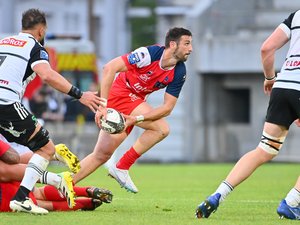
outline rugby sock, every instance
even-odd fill
[[[219,186],[217,189],[214,194],[219,193],[221,194],[220,200],[219,202],[225,201],[224,200],[229,193],[230,195],[231,190],[232,192],[234,188],[233,188],[231,184],[230,185],[227,181],[223,181]]]
[[[39,179],[40,183],[43,184],[48,184],[53,186],[57,188],[58,188],[61,181],[61,177],[54,173],[46,171],[44,171],[42,175]]]
[[[52,186],[48,185],[47,184],[44,188],[44,195],[47,200],[54,201],[60,201],[65,200],[65,197],[61,197],[57,189]],[[87,187],[80,187],[74,186],[73,188],[76,196],[79,197],[88,197],[88,195],[87,190],[86,192]]]
[[[129,170],[129,169],[134,163],[141,155],[140,155],[135,151],[133,147],[131,147],[122,157],[118,162],[116,166],[118,169]]]
[[[72,208],[69,208],[67,202],[65,201],[52,201],[53,210],[56,211],[73,211],[81,209],[90,208],[92,208],[93,207],[91,199],[76,199],[75,201],[76,205]]]
[[[19,189],[14,198],[16,200],[20,201],[24,200],[28,196],[29,192],[33,190],[33,188],[40,177],[46,169],[49,163],[49,161],[41,156],[37,154],[33,154],[25,170],[25,173]]]
[[[300,193],[297,189],[293,188],[292,188],[287,195],[285,199],[288,205],[292,207],[297,207],[300,203]]]
[[[46,199],[46,200],[53,201],[65,201],[65,197],[63,197],[59,194],[58,190],[54,187],[49,185],[46,185],[44,188],[44,195]]]
[[[80,187],[74,186],[73,188],[76,195],[76,196],[87,197],[88,197],[87,188],[89,187]]]

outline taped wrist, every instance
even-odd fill
[[[78,88],[74,86],[73,85],[68,93],[67,93],[68,95],[77,99],[80,99],[83,94],[83,92]]]
[[[136,117],[136,123],[140,123],[144,121],[144,116],[143,115],[139,115],[137,116]]]

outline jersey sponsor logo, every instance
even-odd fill
[[[24,134],[26,133],[26,129],[20,132],[21,131],[18,131],[14,130],[14,128],[11,122],[9,124],[10,127],[7,128],[0,125],[0,129],[1,128],[6,131],[10,133],[12,135],[16,137],[20,137],[22,133],[23,134]]]
[[[9,81],[0,79],[0,84],[8,85],[9,83]]]
[[[152,92],[146,88],[148,87],[144,87],[139,83],[135,83],[133,86],[134,90],[137,92]]]
[[[299,66],[300,65],[300,61],[298,60],[290,60],[286,62],[286,66]]]
[[[166,87],[167,85],[161,82],[157,81],[154,86],[154,88],[158,88],[161,89]]]
[[[15,39],[16,38],[7,38],[0,40],[0,45],[9,45],[17,47],[23,47],[27,42],[27,41]]]
[[[147,76],[147,74],[141,74],[140,76],[139,74],[139,79],[143,81],[143,82],[147,82],[150,78],[151,77]]]
[[[153,75],[153,71],[148,71],[148,72],[144,74],[140,74],[139,77],[140,80],[144,82],[147,82],[150,78],[151,75]]]
[[[154,88],[158,88],[161,89],[166,87],[167,86],[166,82],[167,84],[169,80],[169,78],[167,75],[162,82],[158,81],[154,84]]]
[[[138,63],[136,62],[140,62],[140,57],[139,59],[138,53],[132,53],[128,55],[128,62],[132,65]]]
[[[40,53],[40,58],[42,59],[49,60],[49,58],[48,54],[45,50],[41,50]]]
[[[136,101],[137,100],[141,98],[136,95],[132,93],[130,93],[129,96],[132,102]]]

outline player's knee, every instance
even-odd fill
[[[274,137],[270,135],[264,131],[262,135],[261,140],[259,144],[259,147],[266,152],[274,156],[276,156],[279,152],[283,144],[286,137],[287,136],[278,137]]]
[[[101,151],[103,152],[98,153],[100,152],[96,153],[93,153],[93,159],[98,163],[101,165],[101,164],[107,162],[111,157],[112,155],[113,154],[107,151]]]
[[[166,123],[160,125],[158,131],[157,129],[158,138],[161,140],[165,138],[169,135],[170,131],[169,125]]]
[[[170,129],[168,125],[161,130],[162,132],[162,137],[164,138],[168,136],[170,132]]]
[[[26,146],[33,151],[35,151],[41,148],[47,144],[48,144],[49,140],[49,133],[45,128],[41,127],[39,131],[27,142]],[[53,153],[54,155],[54,152]]]

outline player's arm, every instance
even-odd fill
[[[122,58],[123,57],[117,57],[110,61],[103,67],[101,83],[101,97],[107,99],[109,94],[110,89],[114,80],[116,74],[120,72],[124,72],[127,71],[127,67],[125,63]]]
[[[44,82],[48,84],[55,89],[63,93],[68,94],[73,97],[79,100],[80,102],[88,107],[94,112],[96,111],[101,101],[100,97],[96,96],[96,92],[83,92],[77,88],[75,87],[70,83],[61,75],[52,69],[50,65],[47,63],[38,63],[33,66],[33,71],[37,73],[41,78]]]
[[[146,121],[151,121],[159,119],[167,116],[170,115],[176,104],[178,98],[166,92],[164,95],[164,101],[162,105],[155,108],[149,112],[145,114],[143,114],[145,122]]]
[[[171,114],[171,113],[175,106],[178,98],[166,92],[164,96],[164,101],[162,105],[155,108],[148,112],[141,115],[133,115],[127,116],[129,115],[124,115],[124,116],[126,120],[126,126],[128,126],[136,124],[140,122],[147,121],[153,121],[166,117]]]
[[[264,91],[266,94],[270,94],[271,90],[276,78],[274,65],[275,57],[275,52],[279,49],[289,41],[289,39],[287,35],[281,27],[280,26],[275,29],[275,31],[266,39],[261,48],[261,60],[262,62],[265,79],[264,84]]]
[[[107,101],[109,94],[110,89],[114,80],[115,76],[117,73],[127,71],[127,67],[121,56],[117,57],[105,64],[102,71],[101,88],[100,93],[101,91],[101,99],[103,102],[103,104],[100,104],[95,116],[95,122],[100,128],[101,126],[100,120],[102,117],[106,117],[106,111]]]
[[[9,144],[5,142],[0,140],[0,160],[8,164],[18,164],[20,161],[20,157],[17,151],[12,148],[11,148]]]
[[[65,78],[51,68],[51,66],[47,63],[38,63],[40,64],[36,64],[33,68],[34,72],[35,72],[40,76],[43,81],[44,82],[48,84],[55,89],[63,93],[67,94],[70,90],[72,86],[72,84],[68,82]]]

